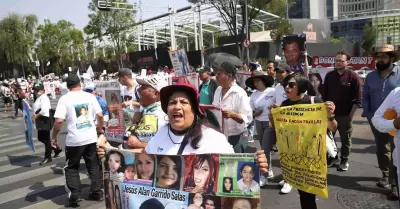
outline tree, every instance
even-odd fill
[[[111,42],[112,48],[116,55],[118,62],[119,67],[123,66],[120,54],[125,52],[125,44],[130,45],[131,39],[129,39],[127,34],[128,30],[127,29],[132,27],[135,22],[135,11],[116,10],[110,9],[110,11],[100,11],[97,7],[97,0],[92,0],[89,4],[88,8],[91,13],[88,15],[90,20],[88,24],[84,29],[85,33],[92,36],[92,38],[100,40],[106,42]],[[114,0],[113,2],[127,3],[127,0]]]
[[[83,34],[81,30],[75,29],[73,24],[70,22],[65,20],[61,20],[56,23],[52,23],[51,21],[46,19],[44,25],[39,25],[38,29],[37,40],[38,40],[37,47],[37,52],[40,58],[47,63],[49,60],[51,64],[55,73],[60,73],[61,69],[67,66],[63,66],[63,61],[72,61],[76,58],[77,59],[79,58],[74,56],[80,54],[80,48],[85,47],[82,45],[83,41]],[[41,66],[43,67],[43,63]]]
[[[14,13],[7,16],[0,21],[0,53],[6,58],[7,62],[12,63],[18,62],[21,64],[24,76],[25,76],[25,72],[24,63],[32,60],[29,60],[32,48],[35,43],[35,29],[37,25],[38,20],[36,16],[31,14],[25,15],[21,15]]]
[[[344,38],[342,37],[337,38],[333,37],[331,37],[330,42],[331,43],[335,44],[339,44],[342,43]]]
[[[208,3],[214,6],[219,12],[225,24],[228,26],[229,32],[231,35],[236,37],[236,40],[235,40],[238,51],[239,56],[243,59],[244,52],[242,44],[240,43],[244,40],[241,39],[245,37],[245,25],[246,24],[242,23],[240,28],[237,27],[237,14],[241,14],[243,18],[245,15],[245,0],[188,0],[188,2],[196,4],[199,3]],[[272,0],[247,0],[248,5],[252,6],[252,8],[248,8],[248,32],[252,22],[258,15],[261,9],[265,9]],[[237,5],[241,5],[241,10],[237,10]]]
[[[272,0],[270,4],[267,5],[267,7],[268,11],[282,18],[275,20],[277,21],[270,22],[270,23],[266,25],[266,30],[271,30],[270,35],[277,47],[277,51],[279,51],[281,43],[281,40],[284,35],[288,35],[293,33],[294,29],[293,26],[288,19],[284,19],[284,18],[286,14],[286,8],[288,7],[290,8],[294,3],[290,0],[287,4],[287,0]]]
[[[376,28],[373,26],[368,24],[364,27],[364,31],[362,47],[365,51],[366,54],[370,54],[372,52],[373,48],[376,43]]]

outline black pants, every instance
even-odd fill
[[[45,146],[45,158],[51,158],[52,149],[53,151],[58,150],[60,149],[57,144],[57,147],[53,147],[51,144],[50,133],[50,131],[44,130],[38,130],[38,140],[44,144]]]
[[[90,190],[91,194],[96,195],[102,196],[103,194],[101,190],[102,178],[100,167],[100,163],[96,151],[96,143],[91,144],[74,147],[66,147],[65,154],[66,152],[66,165],[64,169],[65,171],[66,183],[67,187],[70,191],[70,200],[75,201],[79,199],[81,191],[81,183],[79,173],[80,161],[83,156],[88,172],[89,176],[91,180],[91,186]]]
[[[316,195],[299,190],[298,189],[299,196],[300,194],[300,198],[301,208],[304,209],[317,209],[316,200]]]
[[[13,100],[15,101],[14,107],[15,109],[15,117],[19,116],[18,115],[18,110],[19,108],[22,112],[23,110],[22,103],[22,99]]]

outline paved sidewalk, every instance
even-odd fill
[[[348,172],[340,172],[333,168],[328,168],[328,183],[329,199],[318,198],[317,204],[319,208],[328,209],[399,209],[399,203],[395,201],[388,201],[385,195],[389,190],[376,187],[376,182],[382,174],[377,166],[377,159],[375,153],[375,145],[372,133],[366,119],[360,117],[361,111],[360,108],[355,117],[353,136],[353,147],[350,162],[350,166]],[[262,189],[262,209],[300,209],[299,196],[297,190],[294,188],[290,194],[284,195],[279,195],[280,187],[276,184],[282,179],[281,172],[279,167],[278,154],[273,155],[273,170],[275,177],[269,185]],[[340,147],[340,139],[337,138],[339,149]],[[259,147],[257,140],[255,143]]]

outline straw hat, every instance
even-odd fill
[[[389,53],[393,54],[394,58],[394,62],[398,61],[399,59],[400,61],[400,51],[396,51],[394,46],[389,44],[384,44],[379,46],[378,45],[375,49],[375,52],[373,52],[372,56],[376,57],[377,53]]]

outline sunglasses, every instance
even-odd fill
[[[282,83],[282,85],[285,89],[286,87],[287,85],[289,88],[293,88],[298,84],[295,82],[289,82],[287,83]]]

